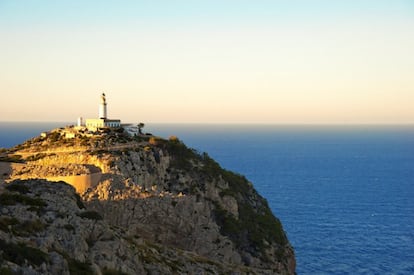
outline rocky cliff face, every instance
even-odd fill
[[[46,151],[38,150],[49,140],[37,138],[11,151],[15,154],[19,154],[28,160],[23,168],[11,174],[11,179],[24,178],[40,178],[46,175],[56,176],[90,172],[101,173],[100,180],[77,198],[72,187],[67,185],[50,183],[40,180],[11,183],[3,193],[9,196],[16,194],[37,198],[46,202],[47,206],[35,212],[28,210],[29,206],[20,202],[2,207],[2,217],[7,225],[0,233],[5,245],[20,243],[44,253],[46,259],[41,262],[19,261],[3,256],[3,267],[25,269],[29,266],[41,273],[54,273],[63,262],[62,272],[70,272],[70,265],[83,265],[97,273],[107,270],[123,272],[129,274],[189,274],[219,274],[223,273],[244,274],[295,274],[294,253],[278,219],[273,216],[266,202],[244,177],[223,169],[206,154],[198,154],[174,138],[167,140],[152,138],[129,138],[121,133],[108,133],[107,135],[93,138],[78,138],[69,142],[54,137],[53,145]],[[26,221],[37,221],[42,224],[40,232],[33,232],[24,237],[13,234],[15,226]],[[17,225],[9,224],[12,217],[18,217]],[[16,193],[20,187],[26,190],[25,194]]]

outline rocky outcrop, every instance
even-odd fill
[[[70,187],[61,183],[55,184],[42,181],[28,182],[16,182],[9,186],[26,186],[30,191],[24,196],[40,196],[47,204],[50,209],[27,214],[23,213],[24,204],[4,207],[5,217],[11,217],[8,213],[22,213],[19,223],[35,219],[44,224],[43,233],[31,238],[40,238],[34,246],[32,241],[27,244],[46,253],[49,260],[34,268],[40,272],[49,272],[56,269],[51,257],[60,263],[72,263],[85,264],[97,273],[107,269],[121,271],[128,274],[158,274],[181,273],[185,274],[222,273],[245,274],[295,274],[294,252],[287,239],[280,222],[271,212],[266,202],[244,177],[223,169],[206,154],[199,154],[176,139],[166,140],[157,138],[130,138],[118,134],[101,137],[90,144],[102,144],[97,148],[87,147],[81,152],[68,150],[68,145],[63,151],[54,143],[55,151],[27,162],[26,170],[13,178],[40,174],[45,164],[53,164],[53,171],[58,171],[61,166],[69,174],[80,167],[98,167],[102,173],[99,181],[81,194],[81,202]],[[10,231],[2,231],[6,243],[20,243]],[[21,147],[35,153],[36,142]],[[15,268],[13,264],[25,268],[9,259],[6,263],[6,268]],[[53,195],[69,198],[61,201],[52,199]],[[46,214],[58,217],[47,222]],[[66,232],[72,226],[80,231],[70,231],[72,235]],[[76,243],[73,248],[62,244]],[[46,244],[43,240],[47,235],[50,240]],[[72,250],[79,245],[79,254]],[[45,140],[36,140],[44,146]],[[81,215],[92,215],[92,220],[87,217]],[[68,203],[63,207],[58,204]],[[83,204],[87,209],[80,209]],[[54,212],[67,214],[50,214]]]
[[[110,226],[101,216],[98,212],[87,210],[73,188],[63,182],[53,183],[42,180],[29,180],[25,181],[16,181],[7,186],[5,191],[0,194],[0,256],[1,272],[9,272],[13,274],[150,274],[196,274],[243,273],[250,270],[239,267],[212,261],[195,253],[167,247],[137,236],[126,233],[123,228]]]

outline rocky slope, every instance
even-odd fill
[[[36,262],[25,259],[17,260],[2,252],[2,266],[14,270],[35,270],[40,273],[54,274],[60,266],[59,272],[77,274],[70,270],[71,265],[80,266],[98,274],[106,271],[134,274],[294,274],[295,270],[294,252],[287,239],[279,220],[273,216],[266,202],[244,177],[223,169],[206,154],[198,154],[173,137],[168,140],[152,137],[129,137],[119,131],[85,138],[82,134],[74,139],[67,140],[52,133],[46,137],[33,139],[8,151],[10,157],[17,159],[19,154],[24,163],[20,169],[14,169],[10,176],[10,180],[21,178],[39,178],[97,172],[102,174],[99,181],[78,197],[71,186],[38,180],[12,182],[0,196],[21,195],[44,201],[45,205],[36,211],[29,210],[32,206],[22,201],[7,205],[1,204],[1,219],[5,225],[0,230],[1,246],[23,245],[37,249],[44,258]],[[14,233],[26,222],[38,223],[40,230],[19,235]]]

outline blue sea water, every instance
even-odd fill
[[[296,253],[298,274],[414,274],[414,126],[293,126],[259,125],[167,125],[156,124],[147,125],[144,129],[154,134],[166,137],[176,135],[188,145],[202,152],[207,152],[225,168],[245,175],[254,185],[261,195],[267,199],[273,212],[282,222]],[[45,130],[48,125],[32,124],[27,129],[23,123],[17,126],[0,122],[0,147],[10,147]]]

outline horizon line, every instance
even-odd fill
[[[263,125],[294,126],[400,126],[414,126],[414,122],[161,122],[157,121],[153,122],[148,122],[136,121],[134,122],[124,122],[121,124],[126,124],[143,123],[147,125],[149,124],[180,125]],[[76,121],[62,121],[28,120],[0,120],[0,123],[60,123],[65,124],[62,126],[76,125]]]

